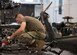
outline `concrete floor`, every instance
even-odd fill
[[[63,55],[77,55],[77,54],[72,53],[68,51],[64,51],[60,54]]]
[[[51,52],[45,52],[42,54],[38,54],[34,53],[36,54],[27,52],[24,51],[23,53],[21,52],[17,53],[13,52],[15,53],[1,53],[0,55],[58,55]],[[68,51],[64,50],[60,55],[77,55],[77,54],[72,53]],[[53,49],[58,52],[60,49],[56,48],[57,49]]]
[[[69,51],[63,50],[63,52],[59,55],[77,55],[77,54],[73,53]],[[56,50],[54,51],[58,52],[61,50],[59,48],[54,48],[51,50]],[[52,54],[55,55],[57,54]]]

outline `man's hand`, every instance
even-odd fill
[[[2,47],[8,45],[9,45],[12,40],[10,36],[3,38],[1,42],[2,42]]]
[[[12,39],[11,36],[8,36],[7,39],[10,40]]]
[[[2,42],[2,47],[3,47],[9,44],[8,40],[5,38],[3,40],[2,38],[1,44]]]

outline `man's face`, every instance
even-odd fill
[[[19,16],[16,17],[16,22],[21,23],[21,17]]]

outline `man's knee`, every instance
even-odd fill
[[[23,35],[22,33],[20,37],[32,39],[32,37],[27,33],[23,33]]]

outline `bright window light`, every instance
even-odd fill
[[[33,0],[13,0],[11,1],[18,2],[33,2]]]
[[[13,2],[20,3],[35,3],[36,2],[37,3],[41,1],[39,0],[12,0]]]
[[[33,2],[33,0],[26,0],[26,2]]]

